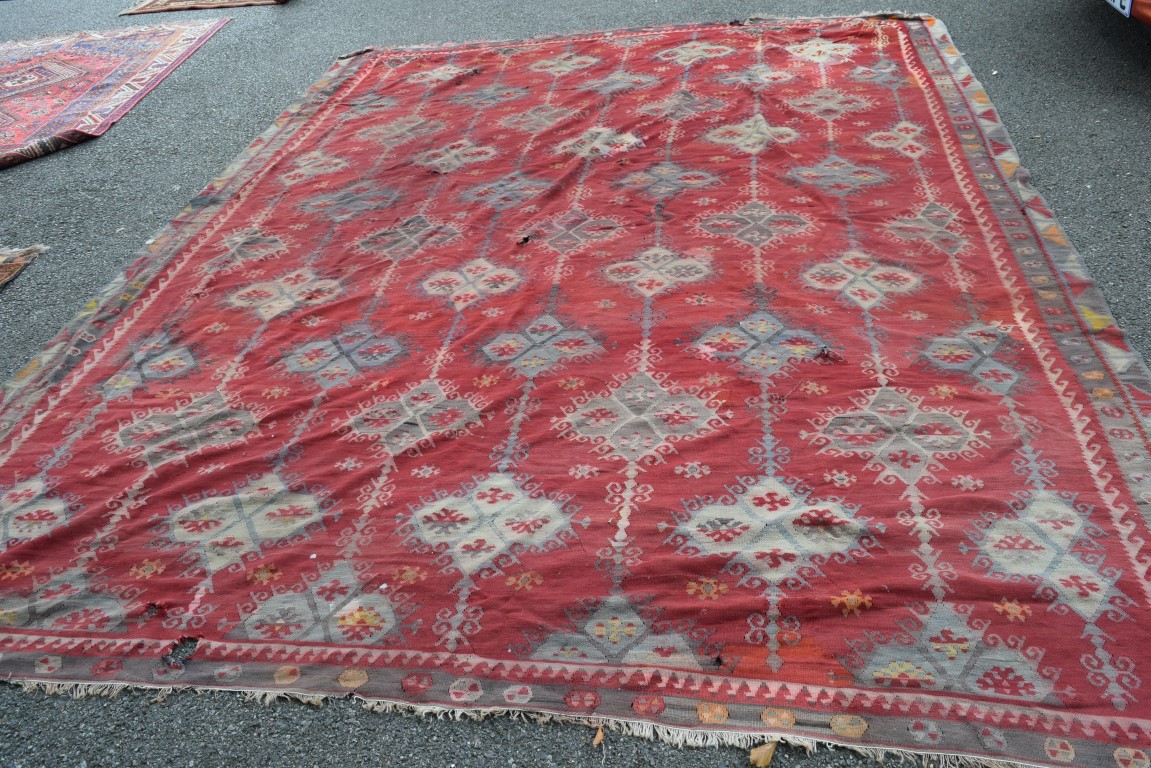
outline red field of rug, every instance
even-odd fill
[[[1147,502],[1151,495],[1146,423],[1151,384],[1050,213],[1029,185],[993,108],[936,19],[876,17],[668,28],[533,41],[371,52],[342,61],[215,183],[11,385],[0,415],[0,675],[58,690],[184,686],[312,696],[358,695],[375,708],[506,710],[606,721],[681,743],[757,743],[768,735],[999,764],[1147,766],[1151,749]],[[167,655],[182,637],[199,641],[187,661]]]
[[[36,40],[0,43],[0,170],[103,134],[229,20],[223,19],[84,33]]]

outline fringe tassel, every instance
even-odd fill
[[[732,747],[747,750],[772,741],[803,749],[810,754],[822,747],[846,749],[883,764],[894,758],[902,763],[918,764],[925,768],[1020,768],[1020,764],[991,759],[952,754],[931,754],[893,748],[873,748],[783,733],[743,733],[719,731],[704,731],[622,719],[573,716],[502,708],[484,709],[459,709],[435,705],[426,705],[380,700],[364,700],[361,706],[374,713],[406,713],[424,717],[458,720],[465,719],[478,720],[500,716],[537,724],[564,723],[605,729],[628,736],[661,742],[680,748],[707,748]]]
[[[514,720],[539,724],[553,723],[572,724],[593,728],[602,727],[610,731],[651,741],[660,741],[679,748],[689,747],[712,748],[726,746],[748,749],[769,741],[777,741],[813,752],[821,745],[818,739],[786,734],[755,734],[717,731],[704,731],[660,725],[655,723],[589,716],[577,716],[503,708],[479,709],[459,709],[437,705],[424,705],[382,700],[363,700],[362,707],[374,713],[406,713],[424,717],[458,720],[467,719],[481,721],[490,717],[509,717]]]
[[[892,759],[926,768],[1020,768],[1022,763],[954,754],[918,752],[894,748],[870,747],[841,743],[827,739],[772,732],[752,733],[692,729],[631,720],[590,716],[576,716],[509,708],[467,709],[375,699],[364,699],[354,694],[313,694],[296,691],[272,691],[241,689],[158,686],[136,683],[64,683],[24,680],[8,680],[26,692],[68,696],[74,699],[93,697],[115,698],[127,689],[154,692],[153,703],[160,703],[176,692],[239,694],[246,700],[268,705],[281,701],[294,701],[320,707],[330,700],[352,698],[361,700],[361,706],[368,711],[381,714],[400,713],[454,720],[469,719],[479,721],[492,717],[504,717],[535,724],[574,724],[592,728],[603,728],[623,735],[661,742],[680,748],[707,748],[732,747],[747,750],[772,741],[814,752],[821,747],[846,749],[883,764]]]
[[[22,248],[6,248],[0,247],[0,260],[11,258],[25,258],[29,260],[48,250],[47,246],[40,244],[34,245]]]
[[[32,692],[50,695],[62,695],[77,700],[93,697],[116,698],[125,690],[149,691],[156,694],[154,701],[161,702],[178,689],[168,686],[150,686],[122,683],[64,683],[24,680],[9,680],[8,682],[19,687],[25,692]]]
[[[318,707],[323,707],[331,697],[320,694],[309,694],[291,691],[245,691],[243,695],[245,700],[258,702],[269,706],[279,701],[295,701]]]
[[[48,247],[41,244],[20,248],[10,248],[0,247],[0,266],[7,264],[9,268],[7,272],[7,278],[0,274],[0,287],[13,279],[38,256],[48,250]],[[15,269],[11,269],[14,264]]]

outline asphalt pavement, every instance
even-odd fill
[[[1006,122],[1036,185],[1059,217],[1136,349],[1151,358],[1151,40],[1151,31],[1122,17],[1102,0],[924,0],[911,7],[879,7],[874,0],[727,1],[713,0],[531,0],[291,0],[288,5],[117,17],[130,0],[12,0],[0,3],[0,41],[196,18],[234,17],[230,23],[101,138],[0,172],[0,247],[45,243],[51,250],[0,293],[0,382],[13,375],[199,190],[328,68],[336,56],[363,48],[484,39],[506,39],[604,29],[765,16],[847,15],[884,9],[929,13],[943,19]],[[28,693],[0,684],[0,766],[435,766],[439,767],[642,766],[717,768],[748,765],[744,750],[687,749],[609,734],[602,749],[591,746],[592,732],[583,727],[492,718],[481,722],[366,713],[354,700],[335,701],[319,708],[295,702],[262,705],[232,694],[177,693],[158,703],[149,692],[80,700]],[[774,768],[873,766],[873,762],[843,750],[779,750]]]

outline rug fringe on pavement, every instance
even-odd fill
[[[1141,403],[1151,396],[1151,373],[1125,339],[1053,215],[1032,188],[997,114],[941,23],[852,18],[830,23],[729,23],[436,49],[387,50],[342,61],[213,183],[25,370],[0,409],[0,465],[24,485],[3,489],[32,532],[85,544],[72,552],[8,533],[0,574],[24,624],[0,631],[0,678],[39,678],[24,688],[81,697],[138,689],[238,692],[263,703],[354,698],[374,712],[583,724],[680,746],[839,745],[871,758],[939,768],[1140,764],[1151,750],[1151,719],[1123,710],[1138,699],[1132,643],[1111,624],[1151,621],[1134,596],[1146,580],[1151,463]],[[818,211],[881,183],[897,194],[866,200],[867,241],[843,214],[844,243],[904,243],[885,261],[852,247],[830,262],[797,245],[769,280],[764,242],[831,226]],[[791,101],[815,139],[777,163],[753,159],[797,131],[765,123],[758,89],[782,77],[818,89]],[[820,139],[840,117],[867,108],[876,113],[850,134],[896,156],[828,154]],[[635,234],[595,256],[566,253],[641,227],[680,245],[634,253]],[[365,135],[394,163],[373,176],[335,150]],[[537,179],[506,163],[523,155],[498,125],[539,135]],[[606,459],[630,466],[626,499],[574,450]],[[721,186],[688,214],[666,218],[663,198],[702,186]],[[316,412],[358,402],[339,422],[300,416],[286,438],[279,419],[310,400]],[[381,110],[414,110],[432,90],[437,121],[376,119]],[[700,94],[658,76],[667,60],[693,67]],[[442,145],[441,132],[474,114],[477,141]],[[708,112],[737,112],[706,92],[738,101],[746,121],[712,129]],[[918,533],[955,549],[903,547],[898,533],[914,518]],[[710,464],[665,462],[698,436]],[[632,124],[634,99],[655,110],[636,135],[602,127]],[[606,211],[582,211],[568,162]],[[582,375],[545,390],[535,377],[570,364]],[[260,514],[261,540],[222,539],[226,526],[252,525]],[[599,127],[582,124],[587,90],[603,96]],[[507,262],[476,259],[471,234],[482,233]],[[444,182],[446,172],[499,158],[476,178]],[[636,422],[634,436],[604,437],[603,420]],[[761,172],[776,186],[779,209],[755,197]],[[1033,537],[1046,557],[1039,565],[1014,562]],[[779,34],[776,69],[752,47]],[[687,157],[718,173],[670,162],[676,134]],[[640,496],[665,518],[629,521]],[[1107,667],[1111,700],[1085,698]],[[742,242],[755,255],[699,240],[705,233]],[[599,296],[603,311],[592,328],[577,320]],[[430,194],[442,192],[440,220],[422,214]],[[912,598],[928,567],[933,602]],[[708,160],[694,136],[731,149]],[[568,77],[542,104],[540,81]],[[483,540],[458,529],[464,522],[491,526]],[[55,424],[73,425],[55,446],[44,439]],[[1007,632],[1034,614],[1025,643]],[[519,317],[546,302],[549,313],[521,326]],[[294,451],[314,436],[339,445]],[[731,175],[730,162],[748,170],[751,188]],[[365,213],[387,207],[388,230]],[[1121,586],[1115,562],[1137,568]],[[919,483],[942,490],[938,510]],[[635,415],[657,397],[667,409]],[[748,530],[766,538],[730,545]]]
[[[379,714],[404,714],[441,719],[482,721],[496,716],[534,724],[569,724],[592,728],[604,728],[614,733],[663,743],[679,748],[708,748],[731,747],[748,750],[763,743],[774,741],[812,753],[822,747],[848,750],[883,764],[893,759],[909,765],[919,765],[923,768],[1019,768],[1019,764],[952,754],[920,752],[891,748],[871,748],[771,731],[756,733],[694,730],[621,719],[536,712],[512,708],[462,708],[363,698],[355,694],[314,694],[296,691],[271,691],[181,686],[151,686],[143,684],[58,683],[26,680],[7,681],[26,692],[65,696],[78,700],[93,697],[115,698],[125,691],[154,693],[152,703],[161,703],[174,693],[217,694],[241,694],[244,699],[270,706],[282,701],[292,701],[320,707],[333,700],[359,699],[364,710]]]
[[[8,248],[0,247],[0,288],[11,281],[38,256],[49,249],[45,246],[39,244],[21,248]]]

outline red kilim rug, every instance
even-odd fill
[[[8,167],[104,133],[131,108],[229,20],[224,19],[93,32],[29,41],[0,43],[0,168]]]
[[[214,9],[247,6],[284,4],[288,0],[143,0],[119,14],[124,15],[202,9]]]
[[[991,104],[935,19],[875,17],[686,27],[445,48],[370,52],[342,61],[187,210],[12,386],[0,417],[0,675],[57,690],[180,685],[308,696],[357,695],[376,708],[504,710],[605,721],[681,743],[754,743],[765,736],[1047,766],[1147,766],[1151,749],[1148,548],[1148,371],[1126,344],[1051,214],[1030,187]],[[190,658],[169,653],[182,637],[199,641]]]

